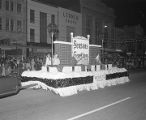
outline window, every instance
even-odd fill
[[[6,31],[9,31],[9,18],[6,18]]]
[[[14,4],[13,1],[11,1],[10,8],[11,11],[13,11],[14,7],[13,8]]]
[[[30,31],[30,42],[34,42],[35,40],[35,30],[31,28]]]
[[[55,15],[51,15],[51,23],[54,23],[55,25]]]
[[[100,33],[101,35],[100,30],[100,22],[96,21],[95,24],[95,44],[101,44],[100,41]]]
[[[71,38],[70,34],[72,31],[75,35],[75,29],[73,27],[67,26],[66,29],[66,40],[67,42],[71,42]]]
[[[47,43],[47,13],[41,12],[40,13],[40,43]]]
[[[86,16],[86,26],[85,31],[86,29],[86,35],[90,35],[91,41],[90,39],[90,43],[94,44],[93,43],[92,39],[93,41],[92,36],[93,30],[92,32],[93,28],[91,27],[93,27],[92,23],[93,24],[92,16]]]
[[[21,20],[17,20],[17,32],[22,32],[22,21]]]
[[[91,35],[92,27],[92,17],[91,16],[87,16],[86,21],[86,34],[87,34]]]
[[[2,18],[0,16],[0,30],[2,30]]]
[[[17,3],[17,13],[21,13],[22,7],[23,6],[19,3]]]
[[[15,20],[11,19],[10,24],[10,30],[13,31],[14,31],[14,21]]]
[[[7,11],[9,11],[9,2],[10,1],[6,0],[6,6],[5,6]]]
[[[2,0],[0,0],[0,9],[2,9]]]
[[[35,11],[31,9],[30,10],[30,23],[35,23]]]

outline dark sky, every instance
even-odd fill
[[[116,18],[116,22],[115,20],[117,26],[130,25],[135,25],[140,24],[144,29],[146,34],[146,0],[103,0],[108,6],[114,8]]]

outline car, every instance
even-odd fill
[[[21,79],[15,75],[9,75],[5,76],[0,76],[0,98],[7,97],[8,96],[17,94],[20,90],[21,88]]]

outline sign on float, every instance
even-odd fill
[[[88,65],[89,63],[89,39],[88,39],[84,37],[76,36],[78,37],[73,37],[72,40],[72,57],[74,57],[76,59],[77,63],[77,64]]]

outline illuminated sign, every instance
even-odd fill
[[[72,55],[76,60],[78,65],[79,64],[88,65],[89,63],[89,40],[83,37],[74,37],[72,40]]]

